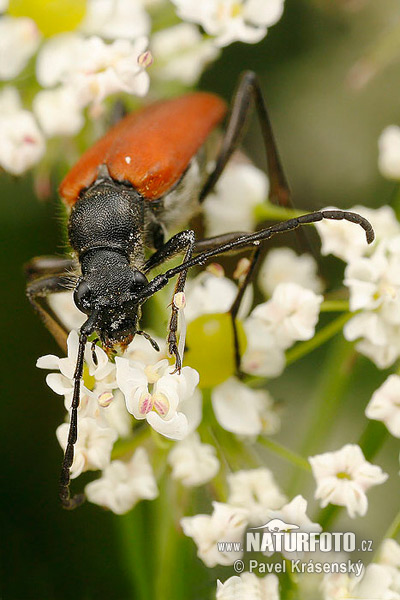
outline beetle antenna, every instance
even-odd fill
[[[252,233],[244,234],[238,234],[238,237],[198,254],[194,257],[182,262],[181,264],[155,277],[144,289],[138,296],[138,301],[142,301],[166,285],[171,278],[193,266],[204,264],[212,257],[242,248],[258,247],[260,243],[273,237],[278,234],[294,230],[305,225],[318,222],[324,219],[333,220],[345,220],[357,224],[365,231],[367,244],[371,244],[375,237],[373,227],[367,219],[356,213],[350,211],[338,210],[324,210],[305,214]]]
[[[74,446],[77,440],[78,432],[78,410],[80,402],[80,387],[83,374],[85,345],[87,341],[87,338],[94,328],[94,324],[98,315],[98,311],[94,311],[80,330],[78,352],[76,366],[73,378],[74,380],[74,387],[71,408],[71,416],[67,444],[63,460],[60,477],[59,490],[59,497],[64,508],[70,510],[75,508],[82,504],[85,500],[85,496],[83,493],[70,497],[70,482],[71,476],[70,471],[74,457]]]

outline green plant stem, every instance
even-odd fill
[[[153,589],[153,582],[151,577],[149,561],[147,559],[146,539],[147,533],[145,529],[148,519],[146,519],[143,504],[138,504],[135,509],[124,515],[121,515],[115,518],[117,525],[120,542],[121,556],[125,564],[125,570],[129,579],[132,591],[131,598],[137,600],[153,600],[154,596]]]
[[[319,347],[340,332],[345,324],[354,315],[351,313],[348,313],[341,315],[324,327],[318,331],[312,339],[296,345],[286,353],[286,361],[287,365],[291,364],[308,354]]]
[[[354,356],[353,347],[341,336],[332,342],[327,358],[321,368],[321,375],[315,391],[313,401],[308,409],[310,413],[309,426],[303,443],[301,447],[300,454],[304,456],[309,456],[315,451],[320,449],[330,430],[335,421],[335,416],[339,408],[350,379],[352,369],[348,363]],[[303,472],[297,471],[293,476],[288,489],[291,495],[301,484]],[[332,335],[340,330],[339,325],[345,322],[344,318],[349,315],[343,315],[327,326],[331,331]]]
[[[282,207],[277,206],[271,203],[267,199],[267,201],[260,204],[255,207],[254,214],[257,222],[262,222],[266,220],[273,220],[282,221],[297,217],[302,215],[305,211],[299,211]]]
[[[257,442],[267,448],[272,452],[283,459],[288,461],[294,465],[294,466],[299,467],[307,472],[311,472],[311,467],[307,460],[295,452],[276,442],[271,440],[270,438],[262,437],[257,438]]]
[[[370,461],[374,458],[384,443],[388,436],[388,432],[385,426],[381,422],[377,421],[369,420],[365,429],[359,439],[358,443],[362,450],[366,459]]]
[[[326,300],[321,304],[320,311],[321,312],[348,312],[349,310],[349,304],[348,300]]]
[[[386,531],[383,539],[390,538],[395,539],[400,536],[400,509]]]

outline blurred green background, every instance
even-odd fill
[[[55,197],[46,204],[35,199],[30,178],[16,180],[1,174],[1,187],[2,359],[1,364],[2,434],[2,491],[1,496],[2,598],[6,600],[111,598],[117,600],[140,597],[139,589],[145,584],[135,581],[131,561],[144,561],[144,577],[154,586],[160,571],[171,566],[161,560],[163,551],[167,552],[168,539],[163,538],[161,551],[155,541],[163,523],[174,515],[163,513],[155,500],[151,507],[143,503],[129,517],[119,518],[89,504],[72,513],[61,510],[56,497],[61,455],[54,431],[64,418],[64,403],[45,386],[45,373],[34,368],[37,356],[60,352],[25,300],[22,265],[33,256],[62,251],[58,204]],[[394,59],[364,86],[356,88],[354,65],[369,53],[373,54],[390,29],[397,25],[400,37],[400,7],[397,0],[353,0],[287,0],[283,19],[269,31],[265,40],[257,46],[237,44],[225,49],[220,60],[204,74],[200,87],[230,98],[241,70],[255,69],[262,81],[280,151],[298,208],[314,208],[333,204],[346,208],[358,203],[377,207],[390,201],[396,186],[382,179],[377,170],[377,140],[382,128],[391,123],[400,124],[400,65]],[[313,396],[321,383],[314,354],[307,357],[270,385],[274,396],[284,404],[283,429],[278,439],[292,448],[301,450],[305,427],[313,410]],[[366,423],[363,410],[372,392],[386,378],[369,361],[360,358],[355,365],[348,365],[350,381],[334,434],[318,452],[357,440]],[[199,599],[213,597],[217,573],[223,580],[232,575],[232,569],[208,570],[195,556],[195,545],[187,539],[181,541],[180,561],[182,598]],[[399,490],[394,476],[389,482],[370,493],[371,513],[354,524],[365,538],[372,537],[378,543],[398,506]],[[396,473],[398,443],[391,437],[375,460],[384,468]],[[254,121],[244,144],[257,165],[265,165],[260,138]],[[121,538],[138,535],[144,530],[147,544],[135,557],[122,552]],[[284,486],[291,478],[291,471],[286,464],[266,453],[266,461]],[[312,496],[313,483],[310,475],[295,490]],[[169,589],[152,593],[159,600],[174,598]],[[320,362],[335,349],[330,346],[317,356]],[[340,526],[353,528],[344,518]]]

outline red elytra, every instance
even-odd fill
[[[129,115],[120,121],[89,149],[82,156],[65,177],[59,188],[60,195],[68,205],[73,205],[83,190],[91,186],[96,179],[99,167],[103,164],[107,165],[111,178],[117,181],[128,181],[143,196],[148,200],[156,200],[165,194],[179,179],[194,156],[210,133],[224,117],[226,112],[226,104],[220,97],[208,93],[198,92],[151,105]]]

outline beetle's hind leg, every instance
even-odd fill
[[[50,294],[63,292],[71,289],[73,282],[73,278],[71,274],[71,270],[74,264],[73,260],[64,258],[45,256],[35,258],[25,265],[25,271],[28,281],[26,289],[26,293],[29,301],[47,328],[53,336],[61,348],[66,352],[67,346],[67,339],[68,333],[59,321],[56,316],[46,303],[46,299]]]

